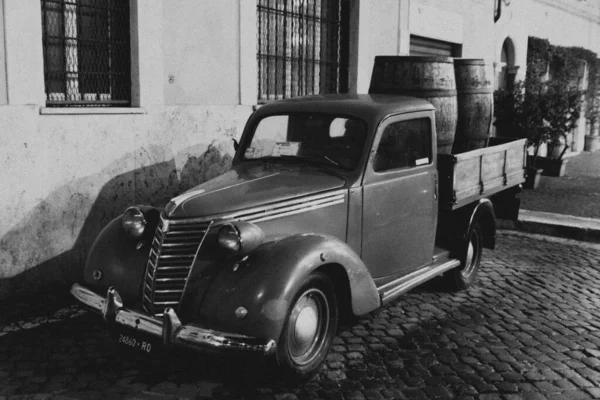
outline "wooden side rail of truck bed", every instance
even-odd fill
[[[455,210],[480,198],[489,196],[501,191],[525,182],[526,144],[526,139],[491,138],[489,147],[478,149],[458,154],[438,154],[438,161],[440,201],[441,208],[448,210]]]

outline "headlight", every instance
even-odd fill
[[[219,229],[218,238],[219,245],[226,251],[231,254],[241,257],[243,257],[249,254],[261,245],[265,236],[263,231],[257,226],[251,223],[242,221],[238,221],[223,226]]]
[[[240,233],[233,224],[227,224],[219,229],[218,238],[219,245],[224,249],[229,252],[233,253],[237,253],[241,250],[242,246],[242,242],[241,238]]]
[[[134,239],[139,239],[143,236],[147,222],[144,215],[141,210],[137,207],[129,207],[125,212],[122,217],[122,225],[125,231],[128,235]]]

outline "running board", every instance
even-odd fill
[[[460,261],[453,259],[437,266],[426,267],[388,283],[379,288],[378,291],[381,297],[382,303],[388,302],[405,293],[417,286],[429,280],[434,277],[442,274],[447,271],[460,266]]]

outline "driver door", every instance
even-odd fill
[[[374,278],[383,278],[387,276],[408,274],[432,262],[437,216],[437,168],[433,158],[435,142],[434,131],[434,123],[429,112],[417,112],[390,117],[380,124],[365,171],[364,184],[362,257]]]

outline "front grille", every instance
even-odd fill
[[[177,310],[181,301],[194,259],[209,227],[210,223],[183,223],[165,220],[161,217],[154,236],[148,261],[144,283],[142,304],[146,311],[157,316],[162,316],[165,308],[170,307]]]

